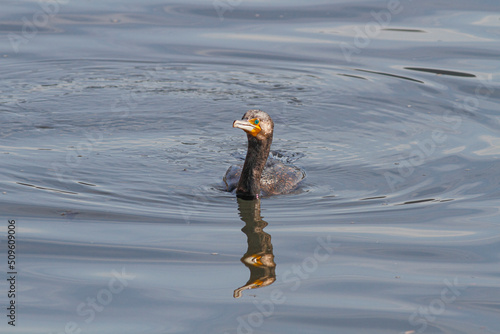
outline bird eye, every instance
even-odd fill
[[[259,120],[257,118],[254,122],[255,125],[258,125],[259,124]]]

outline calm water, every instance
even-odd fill
[[[500,6],[497,1],[274,1],[270,4],[256,1],[54,1],[4,1],[0,18],[0,195],[2,271],[8,279],[8,220],[16,220],[16,299],[8,297],[9,283],[4,277],[0,283],[1,333],[500,333],[500,64]],[[246,151],[246,135],[230,125],[251,107],[266,110],[276,122],[273,148],[281,158],[306,170],[307,178],[297,193],[241,203],[222,189],[222,178],[228,166],[240,162]],[[6,308],[13,299],[16,304],[16,327],[9,326]]]

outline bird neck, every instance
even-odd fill
[[[272,141],[272,137],[266,138],[262,140],[249,135],[248,138],[248,150],[236,192],[237,197],[244,199],[254,199],[259,197],[261,189],[261,176],[269,154]]]

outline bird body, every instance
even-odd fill
[[[274,124],[270,116],[266,113],[260,110],[250,110],[243,115],[242,120],[233,122],[233,127],[239,128],[243,130],[247,133],[248,143],[248,149],[244,165],[230,166],[225,175],[224,180],[228,191],[236,190],[237,197],[244,199],[254,199],[263,196],[267,196],[287,193],[295,189],[305,175],[303,171],[297,167],[287,165],[275,159],[268,158],[273,137]]]

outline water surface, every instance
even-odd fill
[[[4,314],[0,329],[7,333],[153,333],[497,333],[500,304],[499,236],[500,104],[499,65],[500,9],[495,1],[463,2],[400,1],[395,7],[384,1],[276,1],[270,4],[251,1],[200,1],[170,2],[105,1],[95,2],[6,2],[0,17],[0,202],[3,260],[7,262],[7,220],[16,220],[17,250],[17,327],[9,326]],[[273,148],[283,159],[304,169],[308,175],[298,192],[244,204],[223,189],[222,178],[228,166],[240,162],[246,151],[246,136],[230,125],[252,107],[268,111],[275,123]],[[6,280],[0,285],[2,305],[8,304]]]

